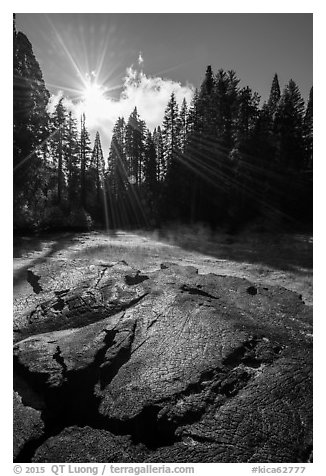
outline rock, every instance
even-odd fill
[[[15,340],[20,340],[30,335],[54,330],[67,329],[84,326],[118,312],[131,306],[143,298],[146,294],[146,286],[141,284],[147,277],[141,275],[124,263],[116,264],[94,265],[74,271],[75,279],[79,282],[77,287],[66,287],[71,284],[72,278],[70,277],[67,284],[65,273],[61,271],[56,288],[47,289],[40,277],[45,293],[42,301],[33,297],[34,301],[37,305],[20,314],[16,312],[14,320]],[[131,286],[128,280],[133,280],[137,276],[138,285]],[[58,288],[58,283],[66,284],[65,288]],[[17,310],[22,310],[20,305]]]
[[[143,454],[142,459],[145,459],[145,450],[139,445],[136,447],[132,447],[129,437],[115,436],[104,430],[94,429],[90,427],[79,428],[77,427],[67,427],[59,435],[50,438],[42,445],[38,448],[32,461],[36,463],[40,462],[45,463],[50,463],[55,461],[57,463],[118,463],[122,461],[127,462],[133,462],[136,458]]]
[[[20,453],[28,442],[38,439],[42,436],[44,428],[44,424],[41,418],[41,412],[23,404],[22,399],[18,393],[14,391],[13,396],[13,448],[14,458],[17,458]]]
[[[223,397],[212,399],[200,418],[193,424],[186,424],[179,427],[177,431],[180,441],[169,447],[160,448],[153,452],[146,461],[151,462],[169,461],[174,462],[190,461],[195,462],[264,462],[279,463],[307,462],[312,448],[312,431],[311,424],[312,418],[311,395],[312,381],[309,363],[311,355],[301,355],[281,357],[273,366],[268,366],[253,379],[248,380],[245,384],[240,384],[240,390],[234,387],[235,382],[231,380],[226,392],[221,385],[210,389]]]
[[[37,317],[24,321],[20,335],[29,336],[14,344],[14,369],[29,387],[29,391],[41,396],[45,409],[42,413],[53,436],[44,443],[35,456],[37,462],[60,461],[80,461],[83,443],[89,449],[97,431],[99,440],[107,441],[107,453],[93,450],[86,456],[97,462],[111,458],[115,461],[212,462],[291,462],[308,461],[312,444],[312,345],[311,341],[312,321],[311,308],[305,305],[298,295],[283,288],[258,286],[244,279],[213,275],[199,275],[195,268],[162,263],[160,270],[144,274],[121,263],[104,269],[81,286],[61,292],[56,302],[62,304],[55,310],[55,300],[42,303]],[[127,435],[123,452],[116,452],[122,435]],[[74,444],[70,454],[67,441],[77,437],[82,442]],[[75,307],[70,303],[75,300],[82,304]],[[21,391],[27,393],[26,385]]]

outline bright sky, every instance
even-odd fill
[[[173,90],[180,104],[184,96],[189,102],[194,87],[199,87],[209,63],[215,72],[220,68],[236,70],[243,86],[248,85],[262,96],[263,100],[267,98],[274,73],[278,73],[282,89],[291,77],[297,82],[306,100],[312,83],[312,14],[248,14],[97,14],[21,14],[17,13],[17,29],[24,32],[32,43],[35,55],[41,66],[46,84],[53,96],[53,106],[62,93],[67,98],[66,105],[79,114],[82,109],[86,111],[87,121],[93,137],[98,128],[107,156],[112,127],[118,116],[123,115],[127,118],[135,106],[151,130],[162,121],[164,109]]]

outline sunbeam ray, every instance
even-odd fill
[[[79,79],[85,84],[83,74],[72,55],[67,47],[64,42],[61,36],[54,25],[50,18],[49,14],[45,14],[45,16],[50,24],[51,28],[55,34],[57,41],[64,51],[71,64],[75,70]]]
[[[34,156],[37,152],[41,150],[43,146],[53,138],[57,133],[60,128],[62,128],[62,126],[60,126],[57,128],[45,139],[30,153],[15,166],[14,165],[13,171],[14,173],[23,165]]]

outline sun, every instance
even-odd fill
[[[103,98],[103,93],[102,89],[98,84],[94,83],[93,84],[89,83],[90,84],[87,84],[83,93],[83,97],[85,102],[92,103],[97,103],[97,102],[102,100]]]
[[[83,90],[82,95],[83,109],[87,119],[87,122],[91,125],[98,125],[105,116],[106,112],[107,101],[105,97],[105,88],[94,81],[87,81]]]

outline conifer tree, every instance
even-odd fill
[[[80,146],[78,134],[77,123],[76,119],[72,115],[71,110],[68,115],[67,124],[66,152],[67,172],[67,182],[68,196],[70,204],[76,205],[76,201],[79,195],[80,175],[80,152],[79,148]]]
[[[227,150],[231,150],[234,143],[234,139],[235,125],[237,117],[238,107],[238,92],[239,94],[238,84],[240,80],[237,78],[236,73],[232,70],[227,72],[226,80],[227,82],[226,102],[225,106],[223,142]]]
[[[260,166],[264,168],[266,172],[271,169],[275,167],[275,150],[276,144],[274,132],[272,128],[272,122],[269,108],[266,101],[262,106],[258,114],[257,120],[252,134],[252,143],[253,153]]]
[[[180,126],[178,106],[174,93],[172,93],[168,104],[165,111],[163,122],[163,145],[164,171],[164,176],[167,176],[172,170],[180,152],[180,138],[179,134],[180,130]]]
[[[214,99],[214,106],[216,110],[216,132],[217,140],[220,146],[223,147],[225,141],[226,133],[226,123],[228,115],[229,108],[228,99],[227,92],[228,94],[228,80],[227,73],[221,68],[217,73],[215,78],[216,86],[215,94]]]
[[[107,184],[108,188],[109,206],[111,221],[115,227],[119,226],[123,226],[126,222],[125,201],[127,188],[135,183],[128,174],[128,171],[125,147],[126,124],[123,117],[119,117],[114,126],[112,136],[108,160]]]
[[[184,201],[184,187],[185,171],[184,158],[181,151],[181,123],[177,103],[173,92],[165,112],[163,123],[163,135],[164,161],[166,165],[166,172],[163,193],[162,211],[163,215],[169,212],[171,218],[175,219],[180,217],[182,213],[181,209]]]
[[[111,195],[116,199],[123,195],[128,178],[127,169],[127,165],[125,147],[125,132],[126,126],[124,118],[118,118],[118,119],[113,129],[108,161],[108,170],[109,190]]]
[[[97,130],[96,134],[93,151],[92,152],[91,164],[95,171],[96,189],[96,196],[97,204],[100,204],[100,199],[101,185],[103,182],[105,165],[99,132]]]
[[[157,182],[162,182],[164,178],[164,166],[163,145],[163,140],[161,128],[159,125],[156,130],[156,128],[155,127],[153,134],[153,141],[155,145],[156,154],[157,160]]]
[[[211,66],[209,65],[206,70],[205,77],[201,85],[198,96],[197,103],[197,112],[199,121],[198,128],[198,132],[204,135],[206,139],[214,137],[215,131],[215,116],[216,114],[214,102],[215,86],[215,80]]]
[[[128,168],[128,172],[129,176],[135,178],[135,182],[138,186],[141,184],[143,176],[143,162],[145,138],[145,125],[138,115],[136,106],[133,111],[129,117],[126,127],[125,145],[126,149],[126,155]]]
[[[199,96],[198,89],[196,89],[193,96],[189,107],[188,114],[188,132],[189,136],[191,136],[195,135],[198,129],[199,118],[198,105],[198,98]]]
[[[279,75],[275,74],[273,79],[270,93],[269,98],[267,104],[268,109],[272,119],[274,119],[275,114],[277,109],[281,94],[279,83],[278,76]]]
[[[197,217],[198,199],[197,201],[198,191],[198,186],[199,178],[197,173],[195,164],[197,160],[199,129],[199,114],[198,107],[199,93],[197,88],[196,88],[189,107],[188,116],[188,133],[185,148],[185,159],[188,163],[187,174],[188,182],[190,190],[188,190],[188,196],[189,208],[188,215],[191,222],[195,221]]]
[[[87,196],[86,181],[86,174],[89,163],[91,150],[90,143],[89,135],[88,131],[86,127],[86,118],[84,112],[81,117],[80,124],[80,163],[81,167],[80,174],[80,181],[81,185],[80,190],[80,200],[83,208],[86,208],[87,203],[87,199],[86,194]]]
[[[148,130],[147,134],[145,146],[144,167],[144,180],[148,191],[153,195],[154,195],[156,191],[157,179],[157,160],[155,143],[154,143],[152,135]]]
[[[248,87],[244,87],[239,91],[238,98],[238,110],[235,123],[234,146],[230,154],[230,158],[235,160],[232,172],[233,177],[231,189],[231,197],[230,203],[234,220],[238,220],[240,216],[250,218],[256,205],[256,201],[252,198],[260,189],[261,182],[259,172],[259,168],[255,166],[255,159],[252,139],[256,130],[257,121],[259,116],[259,107],[260,97]]]
[[[67,138],[67,112],[63,104],[63,98],[61,98],[58,103],[56,107],[53,115],[52,120],[53,131],[51,140],[53,161],[57,171],[57,202],[59,206],[62,200],[63,190],[65,183],[65,172],[64,167],[65,163]]]
[[[304,165],[304,151],[303,128],[304,102],[298,87],[295,82],[291,79],[285,88],[280,99],[278,107],[275,116],[275,129],[277,137],[277,159],[285,166],[299,171]]]
[[[306,109],[304,117],[303,126],[303,134],[305,149],[305,163],[308,168],[312,168],[313,150],[313,88],[311,88],[310,91]]]
[[[158,181],[158,170],[156,147],[154,140],[154,136],[147,129],[147,132],[144,152],[144,195],[148,217],[147,218],[148,223],[153,225],[157,223],[159,218],[158,215],[159,202],[160,200]]]
[[[180,115],[179,119],[180,125],[180,149],[183,154],[185,152],[186,144],[188,133],[188,111],[187,102],[185,98],[184,97],[180,111]]]
[[[50,95],[45,85],[39,64],[34,55],[32,46],[27,37],[22,32],[17,32],[14,15],[13,28],[13,140],[14,198],[17,205],[22,207],[24,200],[33,200],[36,195],[36,190],[43,187],[44,177],[44,161],[43,146],[49,135],[49,118],[47,107]]]
[[[239,93],[238,100],[238,109],[237,116],[235,122],[235,146],[239,149],[247,142],[256,125],[259,114],[259,106],[260,98],[257,93],[253,93],[251,89],[248,86],[241,89]]]

